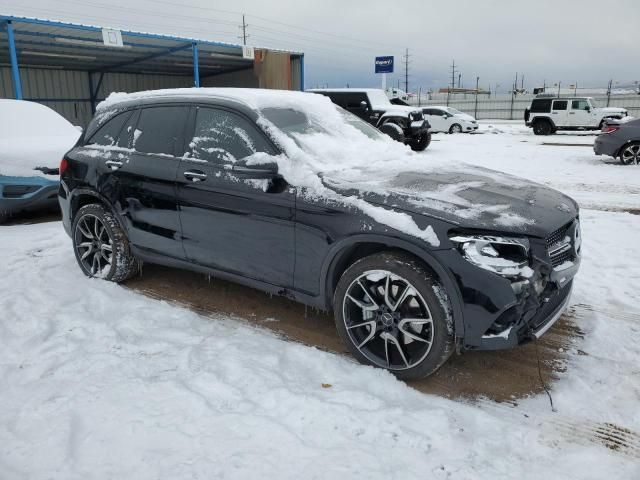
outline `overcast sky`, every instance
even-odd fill
[[[29,0],[0,0],[0,11],[5,14],[32,16],[161,33],[175,34],[238,43],[243,12],[247,20],[248,44],[304,51],[307,87],[328,84],[332,86],[378,86],[381,78],[373,73],[375,55],[395,55],[396,71],[387,81],[395,85],[399,77],[404,87],[404,48],[409,48],[409,89],[445,87],[451,80],[451,63],[454,58],[464,86],[474,87],[476,76],[480,76],[480,87],[507,90],[517,74],[524,74],[526,88],[559,82],[566,86],[577,81],[579,86],[604,87],[610,79],[626,85],[640,79],[640,0],[617,0],[613,2],[585,0],[481,0],[429,1],[327,0],[323,1],[281,0],[238,0],[230,1],[200,0]]]

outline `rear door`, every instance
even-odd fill
[[[590,125],[592,121],[591,119],[590,106],[586,99],[576,99],[569,102],[571,103],[568,118],[569,116],[569,125],[574,126],[581,126],[585,127]]]
[[[233,110],[220,107],[201,106],[196,109],[193,138],[189,143],[189,150],[180,164],[178,175],[180,214],[183,231],[183,244],[189,261],[219,270],[286,288],[292,286],[295,254],[294,235],[295,190],[281,180],[255,179],[240,176],[231,169],[236,162],[257,152],[278,153],[271,142],[252,120]]]
[[[184,134],[190,107],[185,105],[160,105],[144,107],[131,113],[122,126],[116,145],[104,159],[99,167],[102,177],[100,184],[101,193],[111,200],[124,221],[132,244],[142,249],[180,259],[184,258],[177,204],[176,176],[180,157],[184,151]]]
[[[554,122],[557,126],[569,126],[569,121],[568,100],[553,100],[552,104],[551,117]]]

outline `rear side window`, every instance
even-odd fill
[[[265,137],[252,122],[237,114],[226,110],[202,107],[197,110],[194,136],[189,145],[192,158],[209,162],[228,163],[250,156],[257,152],[275,153]]]
[[[567,110],[568,102],[567,100],[557,100],[553,102],[553,110]]]
[[[129,111],[117,115],[110,119],[91,136],[86,145],[115,146],[127,146],[120,144],[119,137],[127,120],[131,117],[132,113],[133,112]]]
[[[176,156],[182,155],[184,130],[188,119],[189,108],[185,106],[160,106],[141,109],[139,120],[132,134],[132,145],[135,150],[142,153],[161,154]]]
[[[552,100],[550,99],[534,99],[532,102],[530,111],[533,113],[546,113],[550,112]]]

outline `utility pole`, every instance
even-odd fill
[[[455,60],[452,61],[451,70],[451,89],[454,89],[455,87],[455,77],[457,72],[455,62]]]
[[[474,117],[477,119],[478,98],[479,82],[479,76],[477,76],[476,79],[476,83],[475,100]]]
[[[460,72],[458,75],[458,88],[461,88],[461,79],[462,75]]]
[[[242,35],[243,45],[246,45],[246,41],[247,37],[246,30],[247,26],[248,26],[245,21],[245,16],[243,13],[242,18],[242,27],[241,25],[242,31]]]
[[[610,101],[611,92],[612,88],[612,79],[611,79],[608,84],[607,93],[607,107],[609,107]]]
[[[408,87],[409,69],[409,59],[410,57],[408,48],[406,48],[405,55],[404,54],[405,72],[405,91],[408,95],[409,91]]]
[[[524,73],[521,73],[521,90],[525,91],[524,90]]]

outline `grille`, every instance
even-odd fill
[[[562,242],[567,235],[567,232],[572,224],[570,223],[558,229],[550,234],[546,239],[546,245],[548,249],[553,246],[558,244]]]
[[[573,240],[572,235],[568,235],[571,227],[573,226],[574,222],[572,222],[551,233],[546,239],[546,244],[552,265],[554,268],[567,261],[575,261],[575,256],[573,246]],[[566,246],[566,249],[561,247]]]

